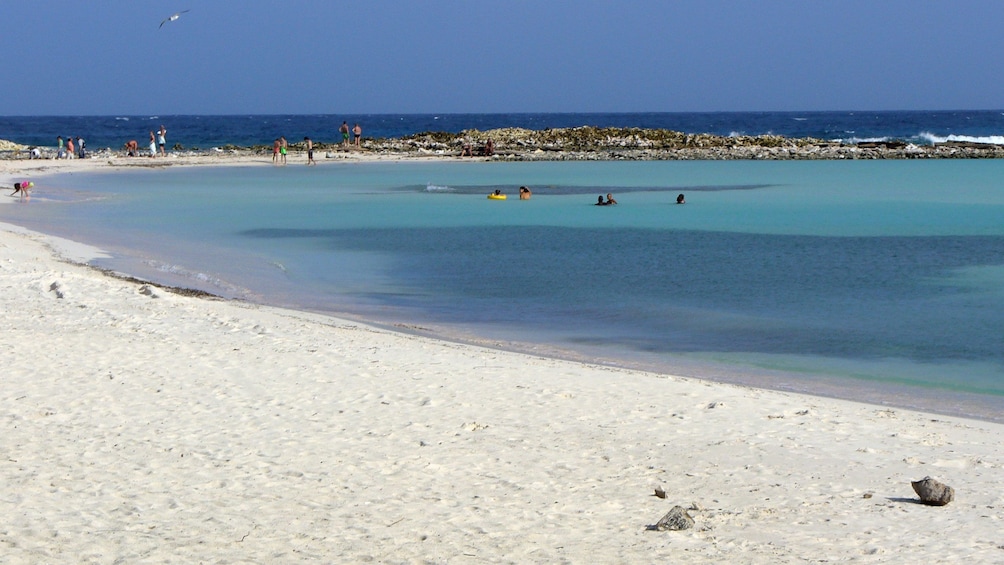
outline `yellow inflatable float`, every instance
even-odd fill
[[[488,199],[495,200],[506,200],[506,195],[497,191],[494,193],[492,193],[487,196]]]

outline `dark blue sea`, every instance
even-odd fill
[[[1004,143],[1004,110],[981,111],[835,112],[589,113],[419,114],[195,116],[183,115],[146,116],[0,116],[0,138],[28,145],[54,146],[56,136],[85,138],[89,148],[120,147],[128,140],[137,139],[142,146],[150,133],[163,125],[168,129],[169,147],[178,144],[187,149],[207,149],[229,144],[241,146],[268,145],[280,135],[293,141],[308,136],[317,141],[338,142],[338,128],[343,121],[362,126],[364,138],[391,138],[431,131],[457,133],[466,129],[485,130],[506,127],[518,127],[536,130],[582,126],[658,128],[691,133],[710,133],[724,136],[774,134],[789,137],[809,137],[847,142],[878,141],[895,139],[917,144],[927,144],[952,140]]]
[[[397,327],[420,328],[435,335],[589,361],[1004,421],[1004,160],[591,162],[510,163],[441,161],[357,163],[332,159],[310,168],[295,150],[288,166],[256,165],[235,167],[145,168],[124,172],[39,177],[30,201],[0,206],[0,220],[95,245],[112,255],[93,264],[164,283],[298,309],[348,315]],[[89,147],[116,146],[164,123],[170,141],[188,147],[263,143],[279,135],[333,140],[342,120],[363,125],[364,136],[395,137],[420,132],[506,127],[631,126],[724,134],[776,134],[846,140],[895,138],[920,143],[951,139],[999,142],[1004,131],[1001,111],[976,112],[448,115],[0,118],[0,138],[50,145],[56,134],[86,137]],[[596,195],[613,192],[617,206],[595,207]],[[534,188],[531,201],[514,198],[520,184]],[[506,202],[485,199],[494,188],[510,193]]]

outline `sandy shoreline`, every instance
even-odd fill
[[[0,414],[8,423],[3,439],[0,545],[6,562],[405,562],[633,563],[640,562],[1004,562],[1004,495],[1000,490],[1004,425],[563,361],[400,334],[345,320],[236,302],[178,295],[160,287],[114,278],[56,255],[82,260],[96,251],[0,223],[0,275],[5,331]],[[107,170],[130,163],[0,160],[2,183],[47,173]],[[956,488],[956,501],[944,508],[919,505],[909,483],[929,475]],[[696,527],[676,533],[646,530],[675,505],[690,509]],[[174,157],[171,164],[267,165],[269,161]],[[666,500],[652,496],[656,486],[666,490]]]
[[[249,151],[225,151],[219,153],[195,152],[174,152],[165,157],[126,157],[118,153],[104,153],[85,159],[0,159],[0,185],[8,187],[22,178],[34,178],[41,175],[82,172],[103,172],[141,168],[156,168],[186,166],[273,166],[269,156],[262,156]],[[364,152],[347,152],[338,151],[328,153],[329,157],[322,154],[316,157],[319,164],[352,161],[364,162],[378,161],[421,160],[432,158],[443,158],[438,156]],[[306,154],[301,155],[297,152],[291,152],[288,166],[303,166],[306,161]]]

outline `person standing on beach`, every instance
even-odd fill
[[[66,141],[66,155],[68,159],[73,159],[75,156],[75,151],[73,141],[73,137],[69,135]]]
[[[57,136],[57,150],[56,159],[62,159],[64,156],[64,142],[62,136]]]
[[[151,158],[156,157],[157,153],[156,139],[153,131],[149,131],[149,149]]]
[[[342,146],[347,148],[349,144],[349,127],[346,121],[343,121],[343,123],[340,127],[339,130],[342,135]]]
[[[304,141],[306,146],[308,159],[307,166],[316,165],[313,155],[313,145],[312,140],[308,137],[304,137]]]
[[[162,123],[158,132],[158,139],[157,139],[161,156],[166,156],[166,152],[165,148],[166,142],[166,129]]]
[[[288,143],[284,136],[280,136],[280,147],[281,163],[283,166],[286,165],[286,158],[288,150]]]
[[[84,139],[79,136],[76,138],[78,155],[79,159],[83,159],[86,157],[85,144]]]
[[[361,126],[356,122],[353,129],[354,140],[354,144],[356,147],[360,147],[360,142],[362,130]]]
[[[280,146],[281,144],[279,138],[276,138],[273,143],[273,164],[278,165]]]

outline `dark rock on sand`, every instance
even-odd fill
[[[942,506],[946,505],[954,500],[954,489],[930,477],[926,477],[919,481],[915,481],[911,483],[914,490],[918,495],[924,504],[936,506]]]
[[[648,530],[665,531],[670,530],[674,531],[688,529],[694,527],[695,521],[683,507],[679,506],[675,506],[653,526],[649,526]]]

